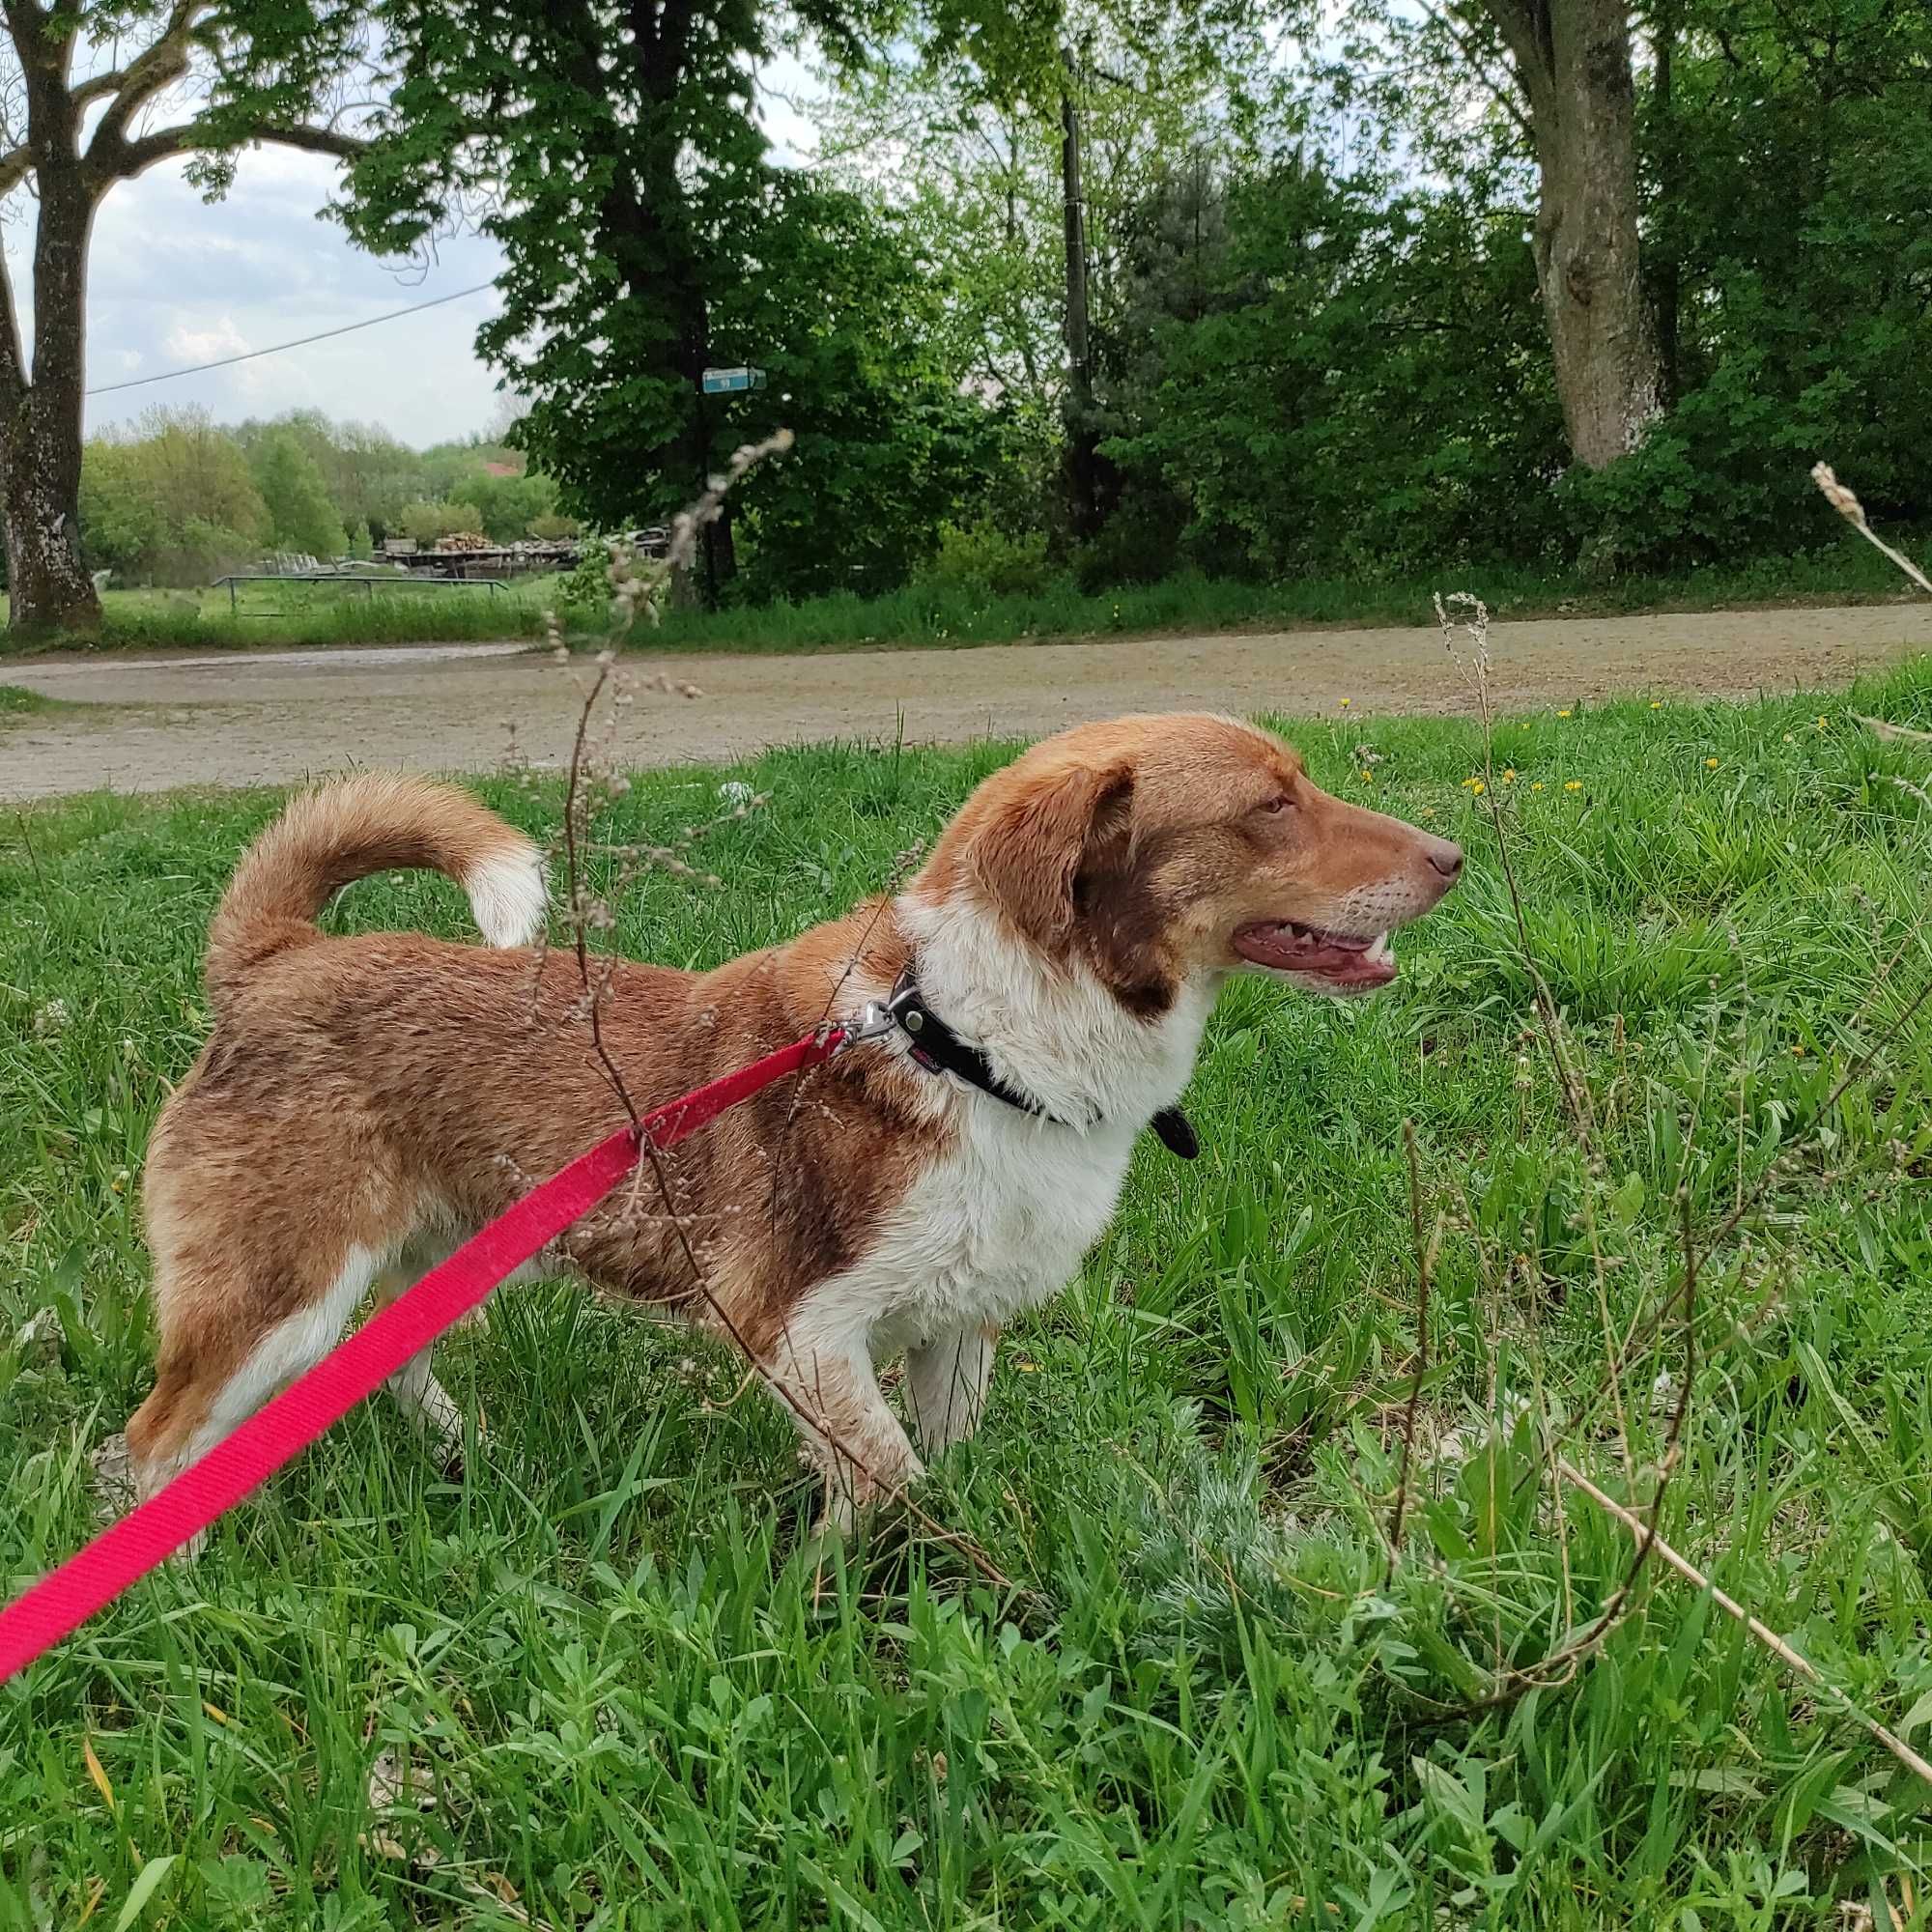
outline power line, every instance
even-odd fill
[[[92,397],[215,370],[359,330],[469,297],[494,287],[494,282],[488,282],[423,301],[397,310],[272,346],[213,360],[89,389],[84,394]]]

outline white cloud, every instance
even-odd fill
[[[217,325],[210,328],[197,330],[178,325],[167,336],[165,346],[170,357],[179,362],[204,362],[226,356],[248,354],[251,346],[230,318],[223,317]]]

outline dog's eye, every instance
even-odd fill
[[[1268,813],[1277,813],[1293,809],[1293,801],[1287,793],[1274,796],[1260,809]]]

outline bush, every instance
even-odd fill
[[[609,548],[601,540],[586,543],[580,560],[573,570],[558,579],[559,605],[581,617],[603,621],[607,618],[611,599]]]
[[[432,544],[440,537],[461,532],[483,533],[481,511],[473,503],[419,500],[403,505],[392,527],[397,534],[421,544]]]
[[[1044,532],[1011,536],[991,524],[983,522],[965,528],[949,524],[941,527],[938,552],[920,574],[920,582],[976,588],[992,595],[1038,595],[1052,587],[1057,576],[1049,562]]]

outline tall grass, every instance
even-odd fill
[[[1932,726],[1932,665],[1834,698],[1548,712],[1500,722],[1492,764],[1537,961],[1589,1090],[1590,1141],[1579,1139],[1546,1055],[1488,810],[1479,732],[1454,721],[1296,725],[1319,781],[1465,840],[1465,883],[1401,945],[1403,980],[1377,1002],[1336,1008],[1246,980],[1224,996],[1188,1098],[1206,1151],[1192,1168],[1144,1148],[1118,1220],[1065,1298],[1007,1337],[985,1431],[922,1486],[923,1504],[974,1537],[1025,1594],[989,1592],[945,1546],[889,1524],[829,1565],[805,1543],[814,1505],[788,1425],[723,1355],[552,1284],[501,1297],[487,1333],[447,1344],[443,1379],[492,1425],[456,1484],[440,1480],[399,1417],[371,1407],[222,1523],[202,1564],[151,1578],[0,1700],[0,1923],[114,1923],[152,1872],[142,1923],[218,1928],[377,1925],[1724,1928],[1925,1923],[1926,1793],[1848,1717],[1695,1590],[1653,1567],[1600,1647],[1532,1690],[1516,1682],[1597,1620],[1632,1568],[1627,1528],[1555,1473],[1557,1459],[1639,1511],[1682,1408],[1662,1533],[1858,1705],[1922,1747],[1932,1712],[1931,1032],[1886,1037],[1931,967],[1927,830],[1919,746],[1873,739],[1848,713]],[[87,1452],[127,1416],[152,1373],[134,1184],[152,1118],[204,1036],[198,933],[239,849],[274,803],[252,796],[153,803],[100,797],[31,811],[0,837],[0,1339],[40,1307],[61,1312],[58,1348],[0,1349],[0,1576],[29,1577],[87,1533]],[[652,871],[621,899],[613,940],[629,952],[696,965],[786,937],[874,888],[1003,756],[844,747],[771,753],[737,772],[772,804],[705,841],[723,889]],[[646,772],[598,815],[600,844],[662,840],[714,812],[718,772]],[[416,875],[358,885],[328,923],[467,931],[455,892]],[[1414,1122],[1424,1221],[1441,1214],[1422,1381],[1405,1121]],[[1675,1303],[1687,1212],[1701,1253],[1692,1382]],[[554,828],[556,787],[501,781],[484,790],[535,833]],[[1416,1411],[1401,1562],[1388,1547],[1411,1392]],[[1710,1252],[1712,1231],[1768,1176],[1764,1208]],[[1857,1055],[1877,1049],[1875,1073],[1824,1103]]]
[[[847,594],[704,611],[669,610],[655,629],[638,628],[631,640],[641,648],[787,652],[917,645],[951,646],[1173,633],[1427,623],[1436,579],[1294,578],[1268,584],[1182,575],[1155,583],[1089,594],[1064,577],[1024,594],[1003,594],[957,582],[925,583],[869,599]],[[1504,565],[1459,568],[1453,576],[1500,616],[1592,615],[1719,609],[1742,605],[1886,598],[1897,594],[1897,581],[1880,562],[1853,546],[1835,543],[1811,553],[1669,577],[1630,578],[1607,584],[1587,583],[1564,573]]]
[[[1256,584],[1181,574],[1158,583],[1090,594],[1063,576],[1027,594],[1002,594],[962,582],[926,582],[872,599],[846,594],[703,611],[668,609],[658,625],[637,624],[630,641],[645,649],[785,653],[904,646],[953,646],[1172,633],[1427,622],[1436,579],[1300,578]],[[251,586],[235,614],[224,592],[108,592],[99,635],[71,640],[74,647],[206,649],[539,638],[561,586],[558,579],[522,581],[505,593],[382,587],[373,595],[350,585]],[[1590,584],[1562,572],[1505,565],[1458,569],[1454,576],[1500,616],[1604,615],[1814,601],[1857,601],[1896,595],[1897,582],[1880,558],[1855,545],[1836,542],[1805,554],[1682,574]],[[575,641],[600,641],[603,612],[570,607],[560,613]],[[0,655],[20,648],[0,632]]]

